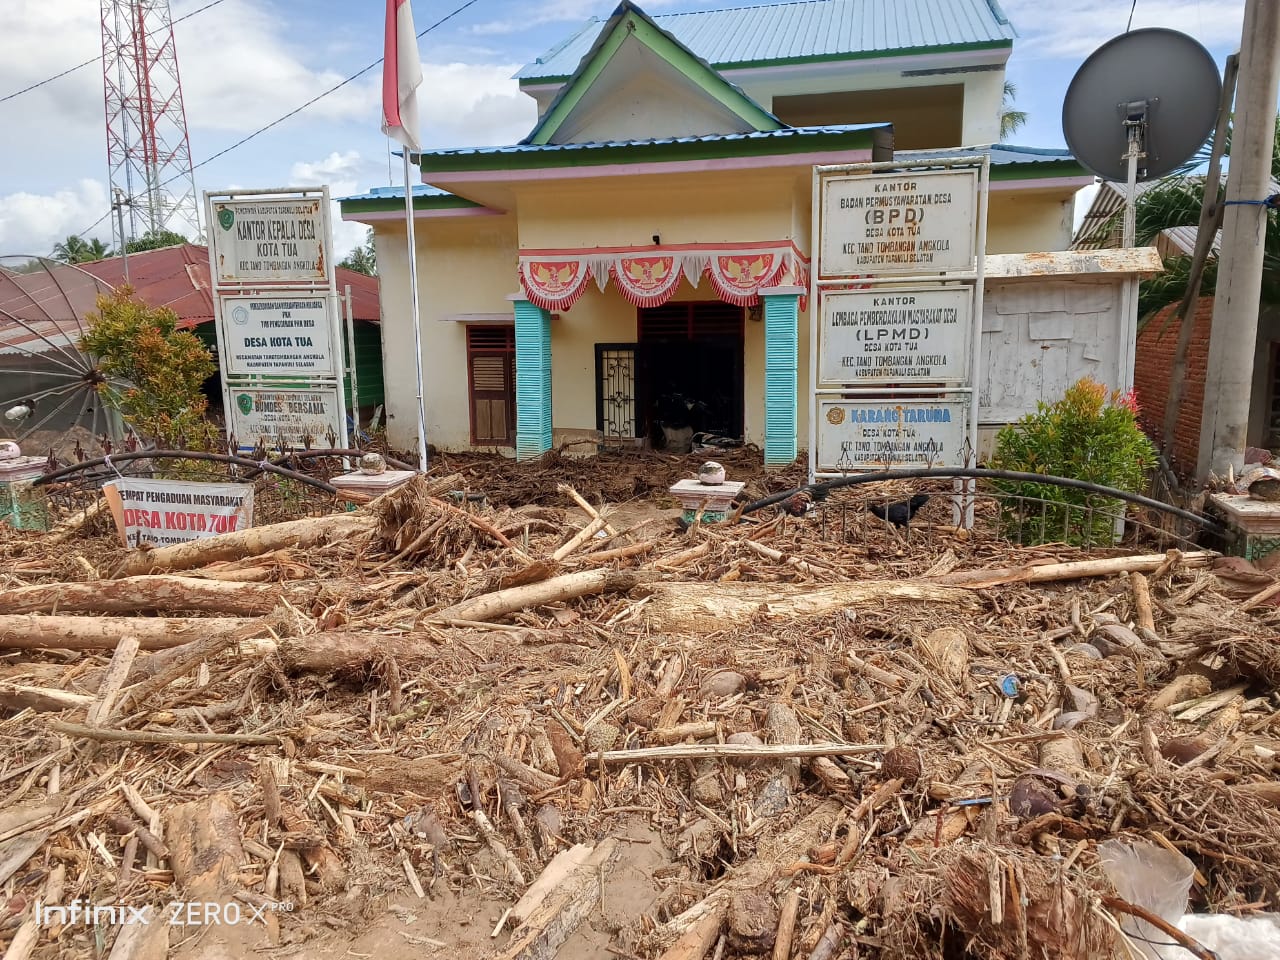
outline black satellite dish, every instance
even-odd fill
[[[1067,144],[1081,165],[1105,180],[1128,181],[1130,144],[1136,144],[1136,181],[1155,179],[1170,173],[1193,156],[1213,130],[1221,94],[1221,80],[1212,56],[1192,37],[1163,27],[1130,31],[1105,43],[1086,59],[1070,83],[1063,106],[1063,130]]]

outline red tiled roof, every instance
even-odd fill
[[[184,244],[128,255],[129,280],[139,298],[153,306],[164,306],[173,310],[186,327],[213,321],[208,249],[203,246]],[[377,323],[380,319],[378,279],[343,268],[336,268],[337,286],[340,294],[348,284],[351,288],[354,318]],[[115,287],[124,285],[124,270],[119,257],[79,265],[86,271]]]

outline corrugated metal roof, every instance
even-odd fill
[[[28,357],[59,351],[73,353],[84,331],[80,318],[95,308],[97,295],[110,292],[111,287],[79,267],[41,258],[40,265],[27,272],[14,258],[0,258],[0,356]]]
[[[213,321],[214,315],[211,291],[208,247],[184,244],[128,255],[129,280],[138,298],[155,307],[167,307],[175,312],[185,328]],[[358,320],[378,322],[380,318],[378,279],[339,267],[336,272],[339,292],[349,283],[352,289],[353,315]],[[114,287],[125,283],[122,261],[118,257],[79,265],[83,270]]]
[[[339,202],[354,201],[381,200],[398,198],[403,200],[404,194],[404,186],[389,186],[387,187],[375,187],[362,194],[347,196],[336,198]],[[454,196],[450,192],[428,184],[414,184],[413,191],[413,197],[445,197]]]
[[[798,0],[788,3],[660,15],[652,18],[698,56],[719,68],[745,64],[820,58],[836,58],[938,47],[1012,42],[1017,34],[995,0]],[[590,48],[603,20],[596,19],[514,75],[522,80],[570,77]]]
[[[587,151],[609,148],[695,143],[709,143],[771,139],[795,139],[886,128],[888,123],[864,123],[780,129],[772,131],[755,131],[746,133],[714,134],[673,138],[615,141],[596,141],[558,144],[522,144],[499,146],[454,148],[423,152],[424,157],[443,156],[515,154],[531,154],[552,152]],[[399,187],[398,197],[403,197],[403,189]]]
[[[985,147],[953,148],[933,150],[903,150],[895,151],[894,158],[905,160],[920,160],[943,159],[989,155],[991,165],[1074,162],[1075,158],[1069,151],[1062,149],[1025,147],[1003,144],[995,144]]]

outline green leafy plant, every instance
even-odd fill
[[[1139,408],[1135,393],[1112,391],[1088,377],[1067,388],[1062,399],[1052,404],[1039,403],[1037,411],[998,432],[995,452],[989,464],[994,468],[1078,479],[1136,494],[1144,488],[1148,469],[1156,463],[1157,451],[1137,423]],[[1086,491],[1030,481],[996,481],[994,485],[1002,493],[1001,524],[1005,536],[1024,542],[1066,542],[1085,546],[1112,543],[1116,518],[1124,515],[1124,501]]]
[[[154,308],[133,297],[132,289],[125,285],[110,295],[98,296],[97,311],[86,315],[88,331],[81,340],[81,350],[98,358],[102,373],[127,380],[130,385],[120,392],[103,383],[98,387],[105,401],[116,407],[141,437],[163,447],[194,449],[207,449],[216,434],[214,425],[205,419],[207,400],[201,391],[203,383],[217,371],[209,350],[192,332],[178,330],[178,315],[166,308]]]

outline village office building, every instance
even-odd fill
[[[424,184],[414,189],[428,442],[442,450],[497,449],[528,458],[569,442],[662,446],[670,424],[742,439],[762,447],[768,463],[791,463],[807,425],[813,166],[890,159],[990,155],[991,171],[980,417],[990,424],[1014,419],[1085,373],[1121,389],[1131,384],[1136,279],[1159,265],[1153,250],[1020,256],[1070,247],[1074,193],[1093,180],[1065,151],[997,146],[1005,68],[1016,33],[995,0],[806,0],[785,4],[650,17],[627,1],[603,24],[594,21],[517,74],[521,89],[538,100],[540,120],[516,146],[430,151],[419,158]],[[380,273],[389,440],[399,448],[416,446],[416,395],[402,188],[382,188],[341,201],[343,218],[373,226]]]

